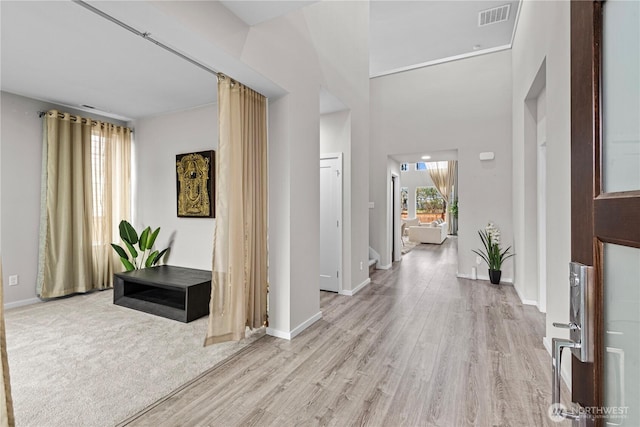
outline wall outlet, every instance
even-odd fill
[[[15,286],[19,284],[18,275],[13,275],[9,276],[9,286]]]
[[[363,261],[360,261],[360,269],[362,272],[363,268]]]

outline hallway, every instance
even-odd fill
[[[443,245],[419,245],[389,270],[377,270],[371,277],[372,283],[353,297],[321,292],[322,318],[291,342],[266,336],[154,405],[122,424],[129,425],[290,426],[294,425],[447,426],[484,426],[501,425],[524,426],[565,425],[552,423],[547,416],[551,385],[551,359],[542,344],[545,317],[534,307],[521,305],[513,287],[456,278],[456,239],[447,239]]]

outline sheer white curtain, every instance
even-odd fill
[[[448,176],[448,180],[450,184],[450,191],[447,212],[448,217],[447,221],[449,234],[457,234],[457,220],[454,225],[453,216],[449,210],[449,206],[451,206],[454,202],[457,197],[457,173],[458,161],[448,161],[448,170],[447,172]]]
[[[121,271],[122,266],[117,255],[111,247],[110,243],[120,241],[118,226],[121,220],[131,221],[131,129],[107,123],[96,123],[92,128],[92,177],[93,219],[92,225],[93,265],[93,278],[96,287],[105,288],[113,286],[113,273]]]
[[[214,240],[212,287],[210,306],[209,324],[205,345],[228,341],[236,341],[244,338],[246,327],[257,328],[267,323],[267,158],[266,98],[247,87],[221,74],[218,81],[219,132],[218,151],[216,157],[216,220]]]
[[[433,162],[427,163],[428,170],[431,178],[436,188],[441,195],[447,206],[445,213],[445,220],[447,223],[449,233],[452,233],[452,223],[449,209],[449,205],[453,191],[453,187],[455,183],[455,179],[457,172],[457,161],[444,161],[440,162]]]

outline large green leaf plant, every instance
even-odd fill
[[[154,266],[158,264],[170,248],[166,248],[161,251],[155,250],[152,251],[155,241],[159,233],[160,227],[153,231],[150,227],[145,228],[139,235],[131,224],[127,220],[122,220],[119,225],[119,230],[120,236],[128,252],[120,245],[112,243],[111,245],[118,255],[126,270],[130,271]],[[136,249],[136,244],[139,249]]]

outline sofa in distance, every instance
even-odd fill
[[[416,217],[412,217],[414,218],[410,218],[402,219],[402,223],[401,228],[402,232],[402,236],[407,236],[408,234],[408,228],[412,226],[419,226],[420,224],[420,220]]]
[[[446,222],[444,222],[436,226],[429,225],[413,226],[408,227],[409,240],[412,241],[422,243],[441,244],[447,237],[448,226]]]

